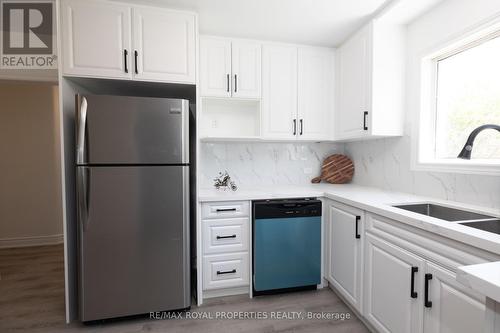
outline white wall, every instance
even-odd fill
[[[56,85],[47,83],[24,83],[4,81],[0,83],[0,243],[0,247],[35,245],[62,241],[62,215],[60,173],[58,91]]]
[[[446,0],[439,5],[417,19],[408,26],[407,82],[406,93],[407,109],[405,129],[405,136],[401,138],[384,139],[367,142],[349,143],[345,145],[346,154],[352,157],[356,166],[354,182],[358,184],[378,187],[463,202],[500,209],[500,177],[431,172],[417,172],[411,170],[410,159],[412,135],[412,123],[419,111],[420,103],[420,57],[437,48],[442,44],[459,37],[464,33],[473,29],[500,15],[500,0]]]
[[[331,154],[343,152],[343,144],[321,143],[201,143],[200,148],[200,172],[202,176],[199,180],[201,188],[209,188],[213,186],[213,180],[219,172],[227,170],[232,178],[240,188],[248,188],[260,186],[309,184],[310,180],[320,174],[320,167],[323,159]]]

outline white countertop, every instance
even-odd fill
[[[465,266],[459,267],[457,271],[457,281],[458,281],[472,289],[500,303],[500,262],[490,262],[492,263],[487,263]]]
[[[212,189],[203,189],[199,191],[198,200],[202,202],[288,198],[305,197],[324,197],[374,213],[461,242],[495,253],[500,255],[500,235],[461,225],[455,222],[449,222],[393,207],[394,204],[401,204],[423,202],[430,202],[500,217],[500,211],[489,208],[481,207],[409,194],[350,184],[309,184],[300,186],[283,186],[261,187],[254,189],[239,189],[235,192],[229,190],[223,191]]]

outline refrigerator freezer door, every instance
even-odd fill
[[[87,321],[167,310],[186,308],[190,306],[189,240],[189,166],[91,167],[80,166],[76,174],[86,176],[78,183],[77,195],[83,199],[77,201],[84,206],[79,207],[79,265],[80,317],[81,321]]]
[[[130,165],[143,164],[189,164],[189,104],[188,100],[160,98],[98,95],[79,95],[77,99],[77,165],[126,164]]]

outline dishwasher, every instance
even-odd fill
[[[296,290],[315,289],[321,282],[321,224],[322,202],[314,198],[303,198],[299,199],[273,200],[252,201],[253,213],[253,234],[252,238],[253,260],[252,264],[253,270],[253,289],[254,295],[259,295]]]

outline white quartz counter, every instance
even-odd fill
[[[495,253],[500,255],[500,235],[487,232],[461,225],[455,222],[449,222],[396,208],[391,205],[421,202],[430,202],[500,217],[500,211],[471,205],[402,193],[348,184],[337,185],[331,184],[312,184],[300,186],[282,186],[262,187],[254,189],[240,189],[235,192],[231,191],[220,191],[213,189],[203,189],[199,191],[198,198],[199,202],[207,202],[241,200],[251,200],[304,197],[324,197],[374,213],[458,241]]]
[[[490,263],[486,263],[459,267],[457,271],[457,280],[466,286],[500,303],[500,262],[492,262]]]

